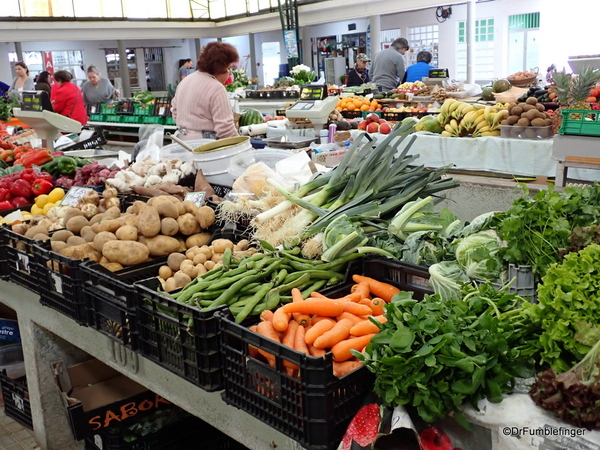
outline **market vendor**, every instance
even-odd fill
[[[101,72],[94,66],[92,65],[87,68],[87,76],[88,80],[83,84],[81,89],[83,94],[83,98],[85,105],[96,103],[107,103],[117,98],[120,94],[119,90],[114,88],[110,81],[106,78],[101,77]]]
[[[430,64],[432,60],[432,54],[427,51],[420,51],[417,55],[417,63],[412,65],[407,68],[405,76],[402,82],[411,82],[422,81],[423,78],[429,76],[429,69],[435,69],[436,67]]]
[[[348,71],[348,77],[347,86],[360,86],[371,81],[367,67],[367,62],[369,62],[369,59],[365,53],[359,53],[356,57],[356,61],[354,67]]]
[[[204,46],[197,63],[197,70],[186,77],[178,86],[171,105],[172,116],[178,127],[177,136],[184,140],[224,138],[238,136],[228,95],[224,85],[230,75],[232,68],[232,64],[239,61],[238,51],[230,44],[215,41]]]
[[[77,86],[71,83],[72,76],[68,71],[60,70],[54,74],[55,85],[51,93],[52,106],[55,112],[79,122],[83,125],[87,124],[88,118],[81,93]]]
[[[30,90],[28,91],[34,90],[35,86],[33,80],[29,75],[29,70],[27,66],[24,62],[16,62],[15,65],[15,72],[17,76],[14,79],[8,91],[9,96],[14,99],[21,100],[21,92]]]

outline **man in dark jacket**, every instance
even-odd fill
[[[346,84],[348,86],[359,86],[363,84],[367,83],[371,81],[367,67],[366,69],[367,62],[369,62],[367,55],[363,53],[359,53],[356,57],[356,62],[353,68],[349,70],[348,75],[348,80]]]

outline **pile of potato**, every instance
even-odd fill
[[[184,287],[194,279],[212,269],[221,266],[224,252],[230,248],[233,257],[250,256],[258,251],[255,247],[250,247],[248,240],[243,240],[235,244],[230,239],[216,239],[209,245],[195,246],[188,249],[185,253],[177,252],[169,255],[166,265],[160,267],[158,277],[164,291],[169,292]]]

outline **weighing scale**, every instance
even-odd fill
[[[600,69],[600,55],[581,55],[579,56],[573,56],[569,57],[568,62],[574,73],[579,73],[584,66],[587,65],[591,66],[595,69]]]
[[[327,124],[329,115],[335,108],[338,102],[338,98],[334,96],[328,97],[328,89],[326,85],[306,85],[301,87],[300,98],[295,103],[286,110],[286,118],[304,118],[309,120],[313,123],[315,130],[315,135],[319,137],[319,132]]]
[[[77,121],[51,111],[51,106],[46,92],[42,91],[36,91],[34,92],[23,92],[23,97],[22,108],[13,108],[13,115],[22,122],[32,127],[45,146],[52,152],[54,151],[54,140],[60,132],[79,133],[81,130],[81,124]]]
[[[429,69],[429,77],[423,77],[421,81],[426,85],[443,85],[443,82],[449,80],[449,74],[448,69],[441,69],[436,68],[432,69]]]

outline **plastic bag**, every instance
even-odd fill
[[[264,196],[264,191],[266,187],[270,187],[266,180],[269,178],[274,178],[280,185],[287,187],[287,182],[264,162],[257,162],[249,166],[240,177],[237,178],[233,184],[232,191],[234,193],[252,193],[259,197]]]
[[[132,154],[132,163],[138,160],[142,161],[148,159],[154,162],[160,162],[160,149],[163,145],[164,135],[164,125],[150,125],[140,127],[139,134],[140,140],[134,147]]]

